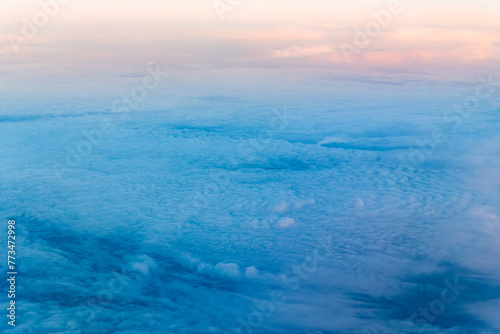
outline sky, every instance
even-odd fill
[[[140,5],[135,1],[70,1],[60,7],[37,34],[28,38],[29,43],[18,48],[23,51],[14,54],[8,37],[10,32],[22,37],[23,18],[32,19],[42,8],[37,1],[23,1],[1,3],[0,29],[2,72],[17,70],[20,63],[41,67],[45,63],[92,68],[100,64],[128,66],[140,62],[160,62],[171,67],[212,67],[312,69],[333,70],[345,69],[364,74],[387,72],[413,72],[450,78],[459,69],[463,72],[491,67],[497,61],[500,51],[500,29],[496,14],[500,8],[497,1],[481,0],[471,5],[469,1],[400,1],[381,32],[370,37],[368,45],[362,43],[361,52],[354,55],[351,62],[347,62],[341,45],[354,45],[357,27],[363,30],[375,17],[371,14],[389,10],[390,1],[357,1],[351,4],[339,1],[278,1],[244,0],[235,2],[220,16],[216,8],[217,1],[148,1]]]
[[[5,232],[8,219],[16,220],[18,258],[18,325],[12,330],[1,313],[1,333],[130,334],[150,333],[173,334],[406,334],[499,334],[500,280],[500,145],[498,113],[500,109],[500,26],[498,1],[402,1],[400,6],[394,1],[248,0],[188,0],[59,1],[0,1],[0,224]],[[0,310],[7,308],[8,299],[0,297]],[[6,262],[0,261],[0,272],[7,272]],[[379,33],[375,16],[384,26]]]

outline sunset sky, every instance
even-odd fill
[[[342,43],[353,45],[356,34],[354,27],[364,28],[367,23],[374,20],[371,13],[387,10],[389,1],[359,1],[347,4],[343,1],[284,1],[242,0],[220,18],[212,0],[198,0],[181,3],[177,1],[68,1],[34,37],[28,37],[29,42],[20,46],[19,53],[15,53],[8,37],[10,32],[22,37],[23,17],[30,19],[42,9],[36,1],[19,1],[14,4],[5,2],[0,5],[0,70],[5,73],[17,68],[16,64],[35,64],[55,63],[68,66],[93,66],[98,63],[128,66],[155,61],[174,67],[294,68],[350,69],[363,72],[378,71],[416,72],[451,71],[490,68],[496,64],[500,54],[500,3],[492,0],[475,1],[473,6],[465,1],[401,1],[399,14],[391,15],[391,22],[383,31],[370,38],[370,43],[348,63],[341,50]]]

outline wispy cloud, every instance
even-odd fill
[[[329,53],[333,50],[330,46],[326,45],[317,45],[319,46],[307,47],[293,47],[285,49],[279,50],[267,50],[271,57],[283,58],[292,57],[298,57],[309,56],[317,54]]]

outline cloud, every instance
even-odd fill
[[[295,224],[295,220],[293,218],[285,217],[283,218],[282,218],[276,223],[275,227],[278,228],[287,228]]]
[[[257,330],[275,328],[276,333],[360,332],[369,327],[383,334],[418,331],[407,317],[420,307],[428,307],[459,271],[470,288],[433,323],[431,332],[452,334],[473,331],[477,323],[466,307],[482,303],[473,315],[493,322],[498,300],[499,254],[498,169],[499,146],[497,114],[486,110],[471,116],[452,134],[447,146],[439,146],[427,162],[408,174],[408,179],[392,187],[384,176],[398,168],[401,155],[423,147],[449,106],[450,96],[460,95],[467,86],[462,83],[383,78],[379,80],[343,79],[337,76],[273,72],[262,77],[256,72],[211,72],[204,85],[191,82],[201,71],[183,72],[178,82],[159,92],[158,112],[148,111],[149,105],[134,113],[76,166],[65,173],[63,183],[46,166],[53,160],[64,161],[68,147],[83,147],[87,134],[107,112],[89,101],[93,113],[83,113],[69,93],[62,98],[60,113],[46,97],[22,112],[14,102],[3,110],[0,137],[2,158],[0,209],[4,217],[18,215],[23,264],[23,327],[38,333],[72,332],[67,327],[89,332],[138,333],[230,333],[240,325],[237,319],[252,320],[272,298],[268,293],[276,289],[286,297]],[[273,110],[284,94],[287,98],[290,121],[284,125],[273,120]],[[256,153],[251,161],[241,157],[241,146],[253,142]],[[97,96],[102,87],[94,77],[84,96]],[[64,86],[83,87],[81,78],[65,77]],[[122,76],[109,81],[110,89],[130,81]],[[175,108],[164,107],[173,91],[177,97]],[[252,104],[234,103],[219,96],[231,96]],[[228,177],[227,183],[213,177],[222,171]],[[291,85],[278,88],[276,76]],[[330,236],[332,243],[322,244],[324,236]],[[473,178],[460,183],[464,174]],[[181,207],[186,216],[177,219]],[[221,108],[221,102],[230,104],[231,108]],[[245,81],[255,75],[259,80]],[[183,233],[176,233],[180,223]]]
[[[269,55],[272,57],[277,58],[300,57],[308,56],[332,52],[332,48],[327,45],[317,45],[319,46],[307,47],[295,47],[279,50],[268,50]]]

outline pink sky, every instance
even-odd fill
[[[105,1],[73,1],[62,7],[35,36],[27,38],[15,54],[8,37],[10,32],[22,37],[23,17],[30,19],[42,9],[35,1],[18,1],[14,4],[3,2],[0,7],[0,70],[8,71],[22,64],[25,66],[50,63],[65,65],[93,66],[110,64],[127,66],[155,61],[174,67],[242,67],[313,68],[352,69],[358,71],[372,70],[420,72],[425,71],[483,70],[497,66],[500,53],[500,2],[487,0],[471,1],[402,1],[397,14],[391,14],[391,21],[380,33],[374,34],[349,63],[341,49],[341,45],[354,45],[355,27],[364,28],[366,24],[374,20],[370,13],[388,9],[390,1],[359,1],[352,3],[342,1],[310,0],[285,1],[243,0],[224,15],[222,21],[213,6],[214,0],[168,1],[111,0]]]

